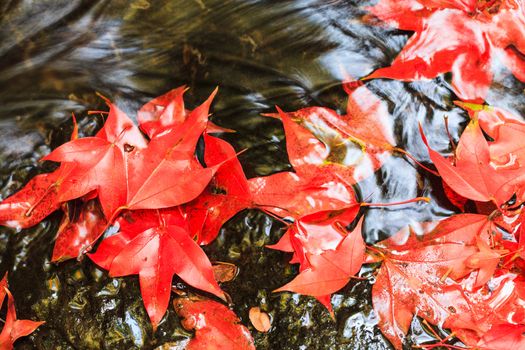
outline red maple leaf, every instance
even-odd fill
[[[81,204],[78,208],[68,202],[64,204],[64,216],[58,230],[53,252],[52,257],[53,262],[61,261],[77,257],[83,254],[103,233],[108,226],[108,223],[103,214],[97,200],[91,199]]]
[[[400,1],[383,0],[369,9],[374,15],[401,29],[415,32],[406,45],[389,67],[378,69],[365,78],[388,78],[409,81],[435,77],[441,73],[453,72],[452,84],[455,93],[463,100],[484,100],[492,80],[491,64],[496,57],[500,58],[519,80],[525,81],[525,62],[522,57],[525,52],[525,17],[522,0],[514,0],[406,0]]]
[[[520,301],[522,297],[519,291],[524,283],[515,275],[481,264],[472,265],[472,259],[488,253],[488,243],[493,237],[492,223],[483,215],[461,214],[442,221],[431,232],[419,239],[410,239],[404,243],[397,238],[383,243],[382,257],[383,263],[379,271],[372,293],[374,307],[380,318],[379,327],[396,348],[401,348],[404,335],[408,332],[412,318],[416,315],[423,318],[432,324],[449,328],[466,344],[475,345],[483,335],[494,326],[513,319],[514,315],[523,315],[524,309]],[[488,272],[482,269],[490,270],[493,283],[491,288],[480,287],[480,280],[485,280]],[[483,246],[479,249],[480,241]]]
[[[137,118],[141,129],[150,139],[166,130],[183,124],[187,117],[190,111],[186,110],[184,105],[183,94],[188,89],[184,86],[181,86],[155,98],[144,105],[137,113]]]
[[[126,203],[127,189],[123,184],[127,184],[128,178],[126,160],[129,152],[146,146],[146,141],[138,129],[128,117],[114,105],[108,102],[110,109],[109,115],[102,129],[93,137],[75,139],[57,148],[43,159],[57,162],[74,164],[74,168],[63,181],[60,189],[59,200],[63,202],[84,196],[92,191],[96,191],[106,217],[110,219],[118,209]]]
[[[216,350],[255,350],[253,340],[247,328],[241,324],[239,318],[229,309],[225,306],[217,302],[210,300],[194,300],[186,297],[174,299],[174,308],[178,315],[183,319],[181,322],[183,327],[188,330],[195,330],[195,335],[184,348],[190,350],[199,350],[203,349]]]
[[[518,117],[509,112],[499,108],[483,105],[479,105],[468,103],[456,102],[457,105],[467,110],[472,120],[478,120],[480,125],[483,130],[490,138],[488,142],[489,152],[491,165],[499,170],[515,171],[518,175],[513,181],[514,186],[518,188],[515,203],[510,205],[510,207],[517,207],[525,198],[525,175],[520,175],[519,171],[525,164],[525,123]]]
[[[279,216],[297,218],[307,215],[325,211],[340,210],[356,204],[355,195],[351,185],[375,172],[395,148],[393,142],[386,106],[363,85],[347,83],[343,85],[348,94],[347,115],[340,115],[331,109],[318,107],[306,108],[295,112],[285,113],[279,109],[279,114],[268,115],[279,119],[283,122],[289,159],[295,172],[283,172],[264,177],[257,177],[249,180],[249,186],[253,196],[253,202],[259,207]]]
[[[20,190],[0,203],[0,224],[10,227],[17,228],[25,228],[33,226],[38,223],[50,214],[60,208],[60,191],[62,182],[75,167],[71,164],[65,164],[52,173],[41,174],[36,176],[32,179]]]
[[[477,247],[479,251],[469,256],[465,263],[469,267],[475,269],[479,269],[474,286],[475,287],[479,287],[487,283],[494,274],[497,268],[503,254],[508,252],[505,250],[496,250],[491,247],[482,239],[478,237],[477,240]]]
[[[170,129],[152,138],[147,148],[138,151],[129,156],[128,169],[132,176],[127,177],[127,200],[124,207],[128,209],[145,209],[166,208],[186,203],[194,199],[203,191],[210,181],[218,166],[203,168],[194,155],[196,146],[199,138],[205,130],[208,120],[208,110],[217,91],[216,89],[203,104],[192,111],[180,127]],[[165,181],[171,178],[177,181]]]
[[[321,171],[324,177],[353,184],[369,176],[375,172],[394,149],[388,112],[385,104],[369,91],[364,85],[348,84],[343,85],[348,94],[347,115],[340,115],[333,110],[321,107],[313,107],[305,108],[295,112],[286,113],[278,108],[279,115],[268,115],[280,119],[284,127],[289,160],[297,174],[302,177],[310,177],[316,172]]]
[[[187,214],[190,228],[192,232],[195,232],[199,244],[207,244],[215,239],[222,225],[243,209],[254,207],[252,196],[247,180],[240,163],[236,156],[236,152],[230,144],[218,138],[204,134],[205,148],[204,159],[207,164],[220,164],[224,162],[213,178],[205,191],[195,200],[187,204],[184,209]]]
[[[160,211],[144,211],[130,214],[127,219],[119,219],[120,231],[102,242],[95,253],[89,255],[92,260],[103,268],[109,270],[109,274],[114,277],[138,274],[140,283],[143,301],[154,328],[159,324],[167,309],[170,296],[173,275],[176,274],[191,286],[221,297],[225,297],[214,278],[212,266],[206,255],[190,235],[186,226],[186,221],[179,208],[168,210]]]
[[[16,228],[27,228],[36,224],[60,207],[60,190],[62,182],[66,179],[75,168],[74,164],[65,163],[53,172],[39,175],[32,179],[19,191],[6,199],[0,203],[0,224],[6,226]],[[73,131],[70,139],[75,141],[78,137],[78,127],[74,113],[72,116],[73,124]]]
[[[2,305],[7,294],[8,299],[7,302],[7,313],[4,325],[0,334],[0,350],[12,350],[14,342],[19,338],[29,335],[37,328],[44,323],[40,321],[22,320],[17,319],[15,307],[15,302],[13,296],[7,288],[7,276],[6,274],[0,282],[0,305]]]
[[[484,334],[483,336],[476,345],[477,348],[482,349],[494,349],[517,350],[525,348],[525,325],[502,324],[492,327],[490,331]]]
[[[484,202],[491,201],[499,207],[506,203],[521,189],[517,180],[522,174],[521,169],[497,168],[491,161],[488,142],[484,136],[477,119],[472,119],[463,132],[455,151],[453,164],[446,158],[430,147],[421,127],[420,129],[423,140],[427,146],[431,158],[439,173],[450,188],[460,195],[471,200]]]
[[[223,163],[204,192],[194,201],[187,204],[185,208],[192,232],[196,232],[199,244],[206,244],[215,239],[222,225],[238,212],[247,208],[259,208],[265,212],[282,217],[291,217],[295,218],[321,211],[342,209],[356,204],[354,191],[351,186],[345,184],[340,181],[333,180],[324,175],[326,170],[321,167],[318,174],[300,176],[291,172],[283,172],[264,177],[258,177],[247,180],[240,163],[236,156],[235,151],[227,142],[205,134],[205,152],[204,156],[206,164],[214,164]]]
[[[222,224],[239,210],[253,205],[247,181],[233,149],[224,141],[206,135],[205,161],[211,166],[204,169],[195,155],[196,144],[203,133],[221,130],[208,122],[209,108],[216,90],[204,104],[191,111],[184,109],[181,88],[145,105],[139,114],[145,130],[151,138],[148,143],[125,114],[112,105],[105,126],[93,137],[72,140],[56,149],[45,159],[62,162],[58,171],[38,177],[18,194],[3,202],[0,214],[5,214],[5,223],[28,226],[37,222],[68,200],[83,197],[84,206],[78,215],[67,215],[60,228],[53,256],[54,262],[76,256],[91,246],[110,222],[117,218],[121,230],[103,241],[91,259],[114,276],[138,274],[145,306],[154,327],[158,325],[168,306],[172,278],[175,273],[193,287],[224,297],[214,278],[211,263],[193,238],[200,237],[212,240]],[[224,186],[228,188],[230,197],[207,192],[200,200],[201,206],[192,206],[205,214],[200,217],[189,215],[180,205],[191,201],[201,194],[213,177],[214,182],[210,188]],[[100,200],[105,215],[101,214],[93,204],[97,196]],[[224,164],[228,165],[224,171],[214,176],[217,169]],[[209,215],[212,209],[222,207],[218,215]],[[201,226],[192,231],[189,226],[200,221]],[[27,218],[34,208],[38,209],[37,215]],[[215,207],[208,205],[211,198],[216,203]],[[240,203],[242,193],[247,199]],[[237,177],[230,176],[233,169]],[[232,199],[239,200],[236,205]]]
[[[173,128],[182,127],[185,121],[192,112],[186,109],[182,95],[189,89],[185,86],[181,86],[166,93],[146,103],[137,113],[137,118],[141,129],[150,139],[167,130]],[[220,132],[233,132],[233,130],[220,127],[208,120],[206,130],[208,133]]]
[[[360,270],[365,258],[365,244],[363,240],[361,231],[362,219],[351,233],[344,228],[355,219],[359,206],[357,205],[352,208],[338,212],[328,212],[312,214],[298,219],[276,245],[267,246],[271,248],[295,253],[291,263],[300,263],[300,273],[290,282],[274,291],[291,291],[320,298],[324,298],[344,287],[355,274]]]
[[[253,196],[253,201],[260,207],[276,215],[283,217],[290,216],[296,218],[306,215],[322,211],[333,210],[338,210],[352,205],[356,203],[354,190],[349,185],[342,181],[335,179],[330,179],[330,175],[326,176],[325,169],[320,168],[315,172],[309,175],[301,176],[299,174],[291,172],[282,172],[263,177],[257,177],[249,180],[249,184],[250,190]]]
[[[163,208],[174,206],[190,201],[200,194],[213,175],[215,168],[203,168],[195,158],[194,153],[197,141],[206,127],[209,107],[214,96],[215,91],[204,104],[193,110],[180,128],[172,128],[154,136],[148,144],[134,125],[123,113],[113,106],[103,129],[96,136],[71,141],[61,146],[43,159],[76,164],[77,169],[62,183],[60,199],[64,201],[80,197],[96,189],[106,216],[111,219],[122,208],[132,209]],[[179,181],[171,182],[162,180],[173,176],[178,177]]]

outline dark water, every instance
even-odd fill
[[[182,84],[188,84],[187,105],[191,108],[204,99],[217,84],[221,88],[213,108],[213,120],[219,125],[239,131],[225,137],[238,149],[249,149],[239,157],[249,177],[290,169],[281,124],[259,114],[273,111],[276,104],[289,111],[316,104],[344,111],[346,97],[339,83],[346,76],[363,77],[377,67],[387,65],[403,46],[410,34],[362,22],[365,7],[375,1],[247,1],[202,0],[148,1],[3,0],[0,6],[0,195],[5,199],[37,173],[49,170],[37,160],[69,137],[71,111],[79,115],[82,134],[91,136],[102,122],[85,111],[103,107],[97,91],[113,100],[130,114],[149,99]],[[171,309],[156,334],[152,333],[140,296],[136,277],[111,279],[87,259],[54,265],[49,262],[60,216],[55,214],[34,228],[17,232],[0,227],[0,270],[8,270],[20,317],[48,321],[35,334],[17,343],[16,349],[151,349],[169,342],[174,350],[176,345],[191,335],[180,327],[177,317]],[[263,248],[265,244],[275,243],[283,232],[282,225],[256,211],[243,211],[224,227],[217,241],[206,248],[212,260],[232,262],[240,267],[240,276],[223,287],[232,296],[234,309],[248,326],[248,308],[258,305],[272,316],[273,328],[267,335],[251,329],[259,349],[389,349],[389,345],[374,325],[378,322],[371,309],[370,292],[373,280],[353,281],[332,297],[336,316],[335,323],[314,299],[288,293],[274,294],[270,291],[292,279],[297,270],[288,264],[289,255]],[[400,156],[394,156],[373,176],[356,187],[361,197],[373,202],[399,201],[418,196],[431,196],[432,203],[366,210],[365,234],[368,243],[384,238],[410,223],[443,218],[456,209],[444,199],[438,180]],[[425,162],[428,158],[417,130],[417,121],[422,122],[434,147],[444,152],[449,146],[442,119],[448,115],[452,133],[456,140],[465,122],[465,113],[454,107],[447,76],[434,81],[411,83],[372,81],[366,85],[388,104],[398,145]],[[500,68],[487,101],[523,114],[525,108],[522,85]],[[416,320],[412,335],[420,340],[429,340]],[[371,276],[365,268],[361,275]]]

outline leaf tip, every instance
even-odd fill
[[[272,290],[272,293],[286,292],[287,290],[284,289],[284,286],[283,286],[281,287],[280,287],[276,289]]]
[[[79,130],[76,117],[74,113],[72,111],[72,116],[73,130],[70,139],[72,141],[78,139],[78,130]]]
[[[219,90],[219,86],[216,86],[215,88],[210,95],[208,99],[210,100],[210,101],[214,99],[217,94]]]
[[[421,137],[423,141],[427,148],[430,148],[429,144],[424,132],[422,124],[418,120],[418,129]]]
[[[275,105],[275,107],[279,114],[284,114],[285,112],[277,105]]]

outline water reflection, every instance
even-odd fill
[[[411,34],[363,22],[364,7],[376,1],[345,0],[262,1],[230,0],[127,1],[5,0],[0,5],[0,194],[4,199],[43,167],[36,160],[68,138],[70,112],[79,114],[81,130],[91,135],[101,120],[84,112],[102,107],[102,101],[95,95],[97,91],[112,99],[130,115],[150,98],[182,84],[190,85],[188,107],[204,99],[217,84],[220,88],[212,119],[218,124],[239,131],[225,137],[238,149],[249,149],[239,157],[249,177],[290,169],[280,121],[262,117],[260,113],[274,112],[276,104],[289,111],[312,105],[331,107],[344,115],[346,96],[339,83],[345,78],[365,76],[377,67],[388,65]],[[112,349],[149,346],[169,341],[178,323],[172,315],[154,340],[142,311],[133,313],[133,320],[125,310],[135,301],[137,286],[123,287],[118,296],[105,292],[111,284],[106,278],[92,280],[85,295],[92,307],[87,311],[77,310],[79,316],[61,317],[59,308],[38,308],[38,298],[59,298],[66,303],[75,300],[75,290],[44,290],[50,275],[56,274],[62,285],[78,264],[85,269],[94,269],[88,261],[66,263],[46,271],[39,269],[51,253],[54,226],[59,218],[54,216],[37,230],[45,230],[46,241],[34,238],[22,240],[29,230],[14,236],[1,229],[2,266],[12,271],[15,297],[33,302],[19,307],[21,316],[37,314],[49,322],[41,334],[22,343],[21,348],[46,348],[45,335],[54,348],[71,349],[60,330],[77,317],[88,327],[101,328],[100,319],[95,319],[98,304],[105,309],[104,323],[118,317],[128,325],[112,333]],[[286,295],[269,296],[273,318],[277,320],[277,330],[256,338],[261,349],[271,349],[280,343],[284,349],[317,344],[351,349],[363,344],[379,349],[388,347],[376,331],[371,334],[367,327],[353,333],[354,318],[369,320],[370,303],[366,298],[370,286],[364,281],[351,286],[334,296],[342,306],[336,309],[339,327],[334,326],[320,307],[307,298],[298,297],[297,310],[290,311],[284,302]],[[452,136],[457,139],[465,122],[465,114],[454,105],[447,78],[427,82],[403,83],[391,81],[374,81],[367,83],[368,88],[388,104],[396,144],[424,162],[429,160],[417,129],[417,122],[422,122],[433,148],[445,152],[449,145],[442,118],[448,116]],[[367,210],[365,228],[367,241],[372,242],[391,234],[411,222],[426,221],[449,215],[454,209],[443,197],[438,180],[399,155],[388,158],[379,171],[358,185],[359,195],[371,202],[397,201],[424,195],[433,198],[431,203]],[[241,213],[246,216],[228,226],[215,246],[209,248],[213,258],[221,258],[220,248],[226,252],[222,259],[251,265],[250,273],[237,278],[246,286],[233,284],[239,292],[231,292],[237,311],[243,316],[249,301],[255,306],[259,288],[277,287],[292,276],[274,277],[258,270],[274,264],[276,276],[285,272],[286,258],[263,248],[262,244],[274,243],[282,232],[260,214]],[[504,72],[499,72],[487,101],[523,114],[525,110],[523,85]],[[98,334],[90,343],[81,343],[84,348],[103,347],[103,335]],[[307,314],[315,320],[306,332],[299,315]],[[245,235],[244,242],[258,242],[256,249],[234,241],[236,236]],[[103,298],[121,298],[124,305],[108,309],[113,303]],[[26,264],[19,265],[20,256],[32,256]],[[254,260],[246,255],[254,253],[253,248],[261,259]],[[343,302],[355,298],[362,300],[356,304]],[[26,276],[31,276],[32,286],[28,288]],[[351,332],[356,339],[347,340]]]

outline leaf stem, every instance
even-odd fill
[[[417,197],[412,199],[403,201],[387,203],[361,203],[360,206],[363,207],[385,207],[398,205],[402,205],[415,202],[423,201],[427,203],[431,202],[429,197]]]
[[[288,222],[281,218],[277,215],[273,213],[266,209],[259,207],[264,213],[270,216],[280,222],[287,226],[289,226],[293,223]]]
[[[37,206],[43,201],[46,196],[50,193],[51,189],[55,188],[57,186],[56,182],[52,184],[45,190],[45,191],[31,207],[25,212],[24,216],[26,217],[30,217]]]
[[[366,249],[369,250],[374,253],[378,255],[383,260],[384,260],[386,255],[385,254],[383,251],[375,247],[368,245],[367,244]]]
[[[394,147],[393,150],[400,153],[404,155],[413,161],[422,168],[427,171],[436,176],[440,177],[440,174],[424,165],[416,159],[416,158],[406,151],[400,148],[396,147]]]
[[[444,116],[444,120],[446,132],[453,151],[454,156],[455,158],[456,152],[456,145],[450,133],[448,120],[448,116]]]
[[[91,110],[87,112],[88,115],[99,114],[109,114],[109,112],[107,111],[93,110]]]

